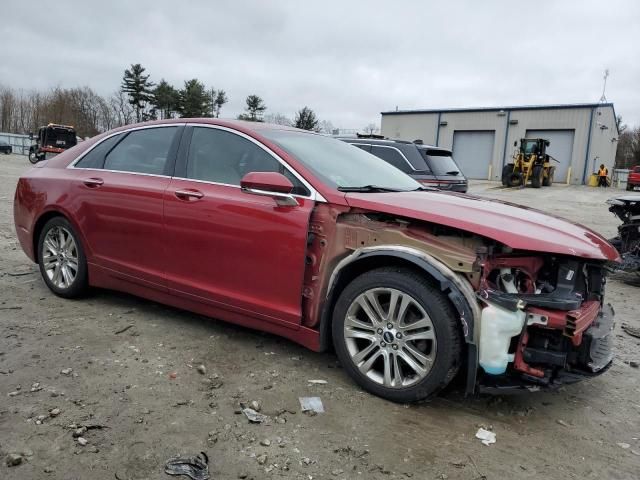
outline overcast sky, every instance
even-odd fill
[[[231,101],[222,109],[224,117],[234,117],[243,110],[245,96],[255,93],[263,97],[270,113],[279,112],[291,116],[305,104],[339,128],[361,128],[370,122],[380,123],[379,111],[399,109],[591,102],[600,100],[604,69],[610,69],[606,95],[626,123],[640,126],[640,1],[619,1],[407,1],[220,1],[110,0],[44,1],[2,0],[0,28],[0,84],[27,89],[45,89],[58,85],[67,87],[87,85],[105,96],[119,88],[124,67],[141,62],[156,82],[163,78],[179,87],[185,79],[198,78],[209,87],[225,89]]]

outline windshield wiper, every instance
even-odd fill
[[[395,192],[406,191],[404,190],[400,190],[392,188],[373,185],[366,185],[362,186],[340,186],[336,188],[342,192],[359,192],[363,193],[378,192]]]

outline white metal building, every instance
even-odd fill
[[[550,141],[548,152],[560,162],[556,167],[555,182],[582,184],[587,181],[590,174],[596,171],[600,164],[605,164],[612,173],[614,165],[618,136],[615,111],[612,103],[518,106],[486,108],[463,108],[396,111],[382,112],[381,132],[387,137],[413,141],[420,138],[424,143],[452,149],[454,157],[468,178],[500,180],[503,165],[509,163],[515,149],[513,144],[521,138],[544,138]]]

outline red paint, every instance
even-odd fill
[[[583,334],[593,323],[597,318],[600,311],[600,303],[597,301],[587,301],[582,304],[580,308],[575,310],[569,311],[549,310],[530,306],[525,310],[529,313],[546,316],[548,319],[546,326],[536,325],[535,328],[547,328],[557,330],[562,330],[564,335],[570,338],[573,345],[577,347],[581,344]]]
[[[526,329],[521,336],[515,353],[514,360],[514,368],[517,370],[529,375],[540,378],[544,377],[544,371],[540,369],[532,367],[528,364],[526,362],[523,357],[523,353],[528,343],[529,335]]]
[[[635,166],[629,174],[627,182],[630,187],[640,187],[640,166]]]
[[[294,187],[291,181],[281,174],[276,172],[248,172],[241,180],[240,184],[242,188],[264,190],[282,193],[290,193]]]
[[[24,252],[34,261],[33,238],[36,222],[51,211],[67,217],[79,236],[87,257],[90,283],[94,286],[124,291],[173,306],[283,336],[315,350],[320,348],[319,332],[304,325],[315,325],[321,313],[324,300],[312,272],[330,276],[330,267],[312,263],[320,251],[307,250],[308,232],[312,232],[330,247],[344,248],[343,239],[336,239],[336,217],[353,207],[446,225],[489,237],[517,249],[565,254],[602,260],[618,258],[616,252],[603,238],[583,227],[530,210],[524,211],[511,205],[447,193],[423,192],[345,195],[320,181],[302,163],[259,134],[264,128],[287,128],[258,123],[203,119],[176,119],[146,123],[159,124],[202,123],[220,125],[248,135],[272,150],[308,181],[327,201],[321,204],[300,197],[298,207],[280,207],[273,198],[247,193],[239,187],[165,177],[65,168],[79,155],[101,139],[103,135],[81,143],[28,171],[19,181],[15,196],[14,213],[17,235]],[[287,192],[293,186],[284,176],[262,172],[248,174],[242,181],[246,187]],[[536,270],[538,259],[524,263],[520,258],[520,266]]]
[[[350,193],[346,195],[347,202],[354,207],[386,213],[448,226],[467,231],[493,239],[515,249],[554,253],[592,259],[618,261],[619,257],[618,252],[603,237],[583,226],[534,210],[503,202],[465,195],[446,192],[419,191],[415,192],[381,193]]]

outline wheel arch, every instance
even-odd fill
[[[458,315],[458,319],[466,346],[467,365],[466,382],[466,393],[474,393],[478,362],[475,322],[480,316],[480,310],[471,286],[440,261],[425,252],[405,246],[384,246],[358,249],[338,263],[331,275],[319,325],[321,350],[327,350],[332,344],[331,334],[332,312],[340,293],[346,285],[358,276],[373,269],[390,266],[403,266],[421,272],[447,296]]]
[[[45,224],[51,219],[57,217],[62,217],[70,223],[78,236],[85,253],[88,259],[89,251],[87,248],[87,243],[80,228],[68,213],[58,209],[48,209],[41,214],[34,223],[32,230],[32,246],[34,254],[35,262],[38,263],[38,243],[40,235]]]

